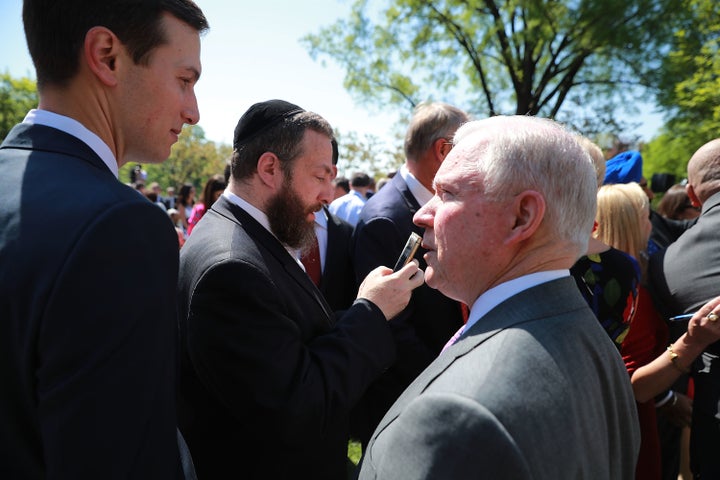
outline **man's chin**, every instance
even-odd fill
[[[434,273],[434,269],[428,265],[425,270],[424,273],[424,278],[425,284],[431,288],[436,289],[439,287],[435,284],[436,277]]]

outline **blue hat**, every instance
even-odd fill
[[[639,183],[642,177],[642,157],[639,151],[630,150],[621,153],[613,157],[606,162],[606,171],[603,184],[623,184],[633,182]]]

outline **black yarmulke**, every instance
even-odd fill
[[[254,104],[246,111],[240,119],[234,131],[233,147],[237,148],[239,144],[261,131],[297,114],[306,111],[298,106],[282,100],[275,99]]]

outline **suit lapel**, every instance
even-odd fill
[[[226,198],[221,196],[211,208],[221,215],[238,224],[252,237],[256,240],[258,245],[267,250],[277,261],[291,278],[317,302],[326,314],[328,323],[332,324],[333,312],[315,285],[307,274],[274,235],[270,232],[239,206],[232,203]]]
[[[410,190],[407,184],[398,171],[391,181],[391,185],[398,191],[409,212],[411,213],[410,218],[421,208],[419,204]]]
[[[559,279],[541,284],[521,292],[501,303],[476,322],[470,329],[462,334],[455,344],[438,356],[403,393],[381,421],[374,435],[376,436],[398,417],[409,401],[423,393],[433,381],[458,359],[498,333],[505,329],[565,312],[587,308],[587,305],[581,297],[572,277],[564,277]],[[544,298],[549,300],[545,302],[537,301]]]

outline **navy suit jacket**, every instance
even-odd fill
[[[0,478],[55,479],[167,479],[181,476],[176,437],[175,385],[177,361],[176,284],[178,264],[177,237],[167,215],[135,191],[119,182],[98,156],[85,143],[52,127],[22,124],[14,127],[0,148],[0,390]]]
[[[414,290],[408,307],[396,318],[390,322],[397,346],[397,359],[393,366],[370,388],[354,414],[353,427],[354,433],[364,444],[381,418],[399,395],[427,365],[435,359],[445,344],[462,325],[462,313],[459,303],[444,296],[438,291],[424,284]],[[393,179],[369,199],[362,211],[354,232],[353,258],[358,285],[371,270],[381,265],[393,267],[411,232],[422,235],[423,229],[413,224],[413,215],[421,208],[398,172]],[[415,257],[423,270],[427,267],[422,255],[427,251],[420,248]]]
[[[190,447],[200,479],[226,478],[234,474],[245,479],[290,478],[337,479],[346,477],[349,412],[367,386],[394,361],[395,349],[388,324],[379,308],[366,300],[358,300],[336,322],[331,309],[303,269],[276,238],[245,211],[221,196],[200,222],[181,250],[179,301],[183,354],[180,407],[180,427]]]

